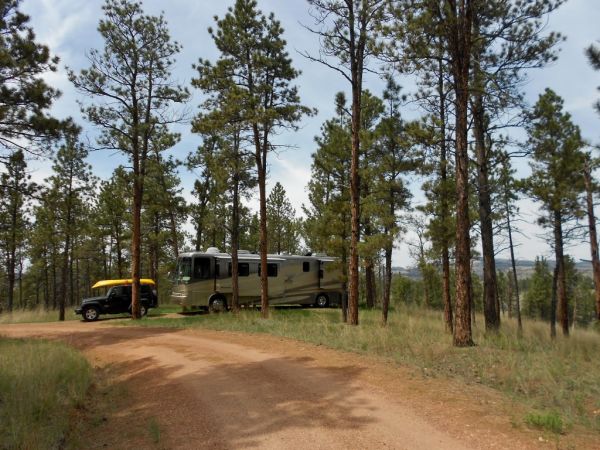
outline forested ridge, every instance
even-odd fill
[[[340,319],[352,325],[360,325],[360,307],[381,309],[381,324],[385,327],[391,308],[401,302],[438,310],[455,346],[473,346],[473,322],[481,311],[486,332],[498,332],[504,317],[515,318],[522,332],[522,316],[547,320],[552,337],[600,321],[600,275],[595,212],[598,160],[595,142],[587,142],[552,85],[540,93],[534,105],[525,101],[524,89],[528,74],[556,62],[564,36],[549,29],[548,20],[565,0],[306,0],[312,23],[303,24],[307,39],[319,40],[318,52],[302,51],[292,58],[284,27],[274,14],[260,10],[255,0],[236,0],[208,31],[198,30],[204,43],[216,47],[219,57],[209,60],[197,49],[184,48],[170,36],[168,17],[146,14],[143,4],[128,0],[106,0],[97,26],[103,45],[89,50],[85,69],[66,68],[47,46],[38,43],[18,0],[0,0],[0,313],[37,308],[55,310],[62,321],[66,310],[91,293],[91,286],[99,279],[134,278],[133,317],[139,317],[139,278],[156,279],[161,301],[167,300],[178,254],[214,246],[232,255],[233,310],[237,310],[237,249],[261,254],[261,313],[269,317],[267,253],[324,253],[338,257],[348,294]],[[307,203],[297,210],[280,182],[267,191],[270,160],[287,156],[276,140],[279,133],[296,131],[317,112],[303,97],[296,57],[327,68],[339,81],[339,92],[322,92],[336,108],[314,139]],[[538,224],[542,226],[555,263],[550,266],[541,251],[530,277],[519,277],[515,239],[523,237],[519,200],[527,198],[539,206]],[[52,117],[52,106],[60,95],[44,75],[64,70],[77,93],[83,122]],[[408,242],[419,279],[393,274],[392,253],[401,241]],[[127,162],[109,174],[96,172],[88,162],[91,151],[121,154]],[[593,277],[578,272],[568,247],[575,243],[589,245]],[[186,85],[176,80],[172,72],[181,52],[198,52]],[[194,151],[174,157],[169,151],[179,143],[181,126],[188,127],[198,145]],[[40,183],[31,181],[31,159],[51,160],[52,174]],[[580,51],[594,69],[600,70],[600,46],[592,42]],[[194,173],[193,201],[186,201],[181,172]],[[508,252],[511,269],[499,270],[494,263],[499,252]],[[380,76],[384,89],[379,92],[365,80]],[[516,165],[526,162],[530,169],[526,177],[517,176]],[[96,130],[93,143],[84,137],[83,126]],[[426,201],[414,204],[416,182]],[[409,76],[417,89],[403,89],[400,84]],[[482,276],[471,270],[474,260],[482,261]],[[192,93],[199,93],[200,103],[192,104]]]

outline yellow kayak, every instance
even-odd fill
[[[114,286],[131,284],[133,283],[133,279],[118,279],[116,280],[102,280],[93,285],[92,288],[93,289],[105,287],[110,287]],[[140,285],[155,285],[155,282],[151,279],[140,279]]]

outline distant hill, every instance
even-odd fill
[[[535,263],[535,260],[517,260],[516,264],[518,277],[521,278],[529,278],[533,272]],[[419,279],[421,276],[418,267],[393,267],[393,272],[414,279]],[[592,266],[591,261],[581,261],[576,262],[576,269],[580,272],[588,276],[592,277]],[[511,262],[510,259],[496,259],[496,270],[504,272],[512,270]],[[483,264],[481,259],[473,261],[473,270],[481,277],[483,273]],[[555,265],[555,260],[547,260],[550,268],[553,269]]]

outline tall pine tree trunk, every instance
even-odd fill
[[[231,264],[232,268],[231,272],[232,282],[232,305],[231,305],[233,312],[239,312],[239,269],[238,260],[239,238],[239,176],[237,170],[233,177],[233,190],[232,213],[231,246]]]
[[[359,321],[358,312],[359,288],[359,268],[358,245],[360,237],[360,189],[359,166],[360,142],[361,116],[362,72],[362,58],[358,61],[352,58],[351,68],[352,86],[352,107],[351,130],[351,152],[350,185],[351,227],[351,233],[349,267],[348,323],[352,325],[358,325]]]
[[[596,320],[600,321],[600,259],[598,251],[598,245],[596,223],[593,199],[593,186],[589,161],[586,161],[584,172],[584,177],[586,192],[586,196],[588,223],[590,244],[591,256],[593,271],[593,275],[595,290]]]
[[[393,245],[391,242],[387,244],[386,243],[385,254],[384,295],[382,305],[382,321],[383,325],[387,325],[389,307],[391,292],[392,270],[392,255]]]
[[[140,319],[140,274],[141,262],[140,258],[141,254],[140,250],[141,244],[141,217],[142,199],[143,193],[139,158],[136,154],[133,159],[134,160],[133,201],[132,242],[131,268],[132,288],[132,300],[131,307],[132,319]]]
[[[449,204],[447,185],[447,170],[448,166],[446,132],[446,96],[444,86],[444,70],[443,58],[438,58],[438,93],[440,101],[439,107],[440,119],[440,183],[442,187],[442,194],[440,200],[440,213],[444,233],[441,244],[442,248],[441,256],[442,262],[442,275],[443,279],[442,288],[442,293],[444,309],[444,320],[446,332],[453,333],[453,314],[451,300],[450,275],[450,265],[448,235],[447,227],[450,219]]]
[[[19,215],[17,200],[12,199],[10,218],[11,222],[10,226],[11,236],[9,246],[7,266],[8,292],[7,308],[9,313],[13,311],[14,305],[14,292],[16,276],[15,277],[16,267],[17,230]],[[18,192],[14,192],[13,197],[19,194]]]
[[[480,227],[482,248],[483,266],[484,312],[486,331],[498,332],[500,324],[500,313],[498,309],[496,269],[495,264],[491,199],[489,180],[489,159],[485,143],[484,124],[485,119],[481,94],[477,93],[474,97],[473,106],[473,114],[477,168],[478,194]]]
[[[255,158],[258,176],[259,198],[259,241],[260,263],[261,269],[260,273],[261,293],[261,314],[263,318],[269,318],[268,282],[267,261],[268,244],[266,197],[266,161],[269,142],[267,133],[264,131],[262,142],[257,124],[253,124],[253,128],[255,149]]]
[[[472,0],[459,0],[448,7],[451,16],[449,20],[450,34],[450,51],[452,71],[455,92],[456,136],[456,283],[456,308],[453,340],[454,346],[473,346],[471,322],[471,279],[470,262],[471,258],[470,247],[469,186],[468,125],[469,84],[471,49],[471,34],[473,22]]]
[[[566,290],[566,274],[564,260],[564,252],[562,228],[562,217],[560,211],[554,211],[554,230],[555,248],[556,270],[557,293],[558,319],[562,327],[563,335],[568,336],[569,332],[568,305],[568,302]]]

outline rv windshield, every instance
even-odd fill
[[[190,280],[192,271],[192,261],[190,257],[183,257],[178,259],[178,261],[175,276],[175,282],[187,282]]]

